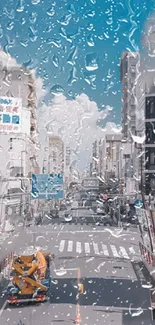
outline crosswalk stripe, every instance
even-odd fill
[[[76,252],[80,254],[82,252],[81,243],[82,242],[77,242],[76,245]]]
[[[129,247],[129,249],[130,253],[136,255],[136,253],[133,247]]]
[[[60,253],[61,252],[63,252],[65,245],[65,240],[61,240],[59,248]]]
[[[93,245],[95,254],[99,254],[98,244],[93,242]]]
[[[109,253],[106,245],[104,244],[102,244],[103,253],[105,256],[109,256]]]
[[[115,257],[120,257],[120,256],[117,251],[115,246],[114,245],[110,245],[112,252]]]
[[[85,243],[85,251],[87,254],[90,253],[90,247],[89,243]]]
[[[124,247],[120,247],[120,251],[121,255],[122,256],[127,259],[129,259],[129,257],[127,253],[125,248]]]
[[[68,244],[68,252],[72,252],[73,246],[73,241],[69,241]]]

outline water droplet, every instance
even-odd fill
[[[39,4],[41,0],[31,0],[31,2],[34,6],[35,5]]]
[[[30,23],[33,24],[36,22],[37,17],[37,13],[36,12],[32,12],[29,18]]]
[[[21,40],[20,43],[23,47],[27,47],[29,43],[29,40],[27,39],[23,40]]]
[[[75,14],[76,12],[73,4],[70,4],[68,7],[68,12],[71,12],[69,13]]]
[[[14,27],[14,22],[9,22],[7,26],[8,31],[9,30],[12,30]]]
[[[132,134],[133,135],[131,135],[134,142],[136,143],[143,144],[145,140],[145,133],[142,137],[140,136],[136,136]]]
[[[148,284],[142,284],[142,287],[147,289],[151,289],[152,288],[152,284],[150,283]]]
[[[15,13],[13,9],[12,10],[11,9],[9,13],[6,7],[5,9],[4,7],[3,12],[9,19],[14,19],[15,17]]]
[[[87,72],[85,73],[84,74],[84,80],[90,85],[92,89],[96,89],[96,75],[95,74],[91,74]]]
[[[57,56],[54,54],[52,61],[55,67],[58,67],[59,65],[59,60],[58,56]]]
[[[35,42],[36,41],[38,37],[37,34],[37,30],[35,30],[31,25],[29,28],[29,37],[32,42]]]
[[[87,71],[94,71],[98,69],[97,56],[95,53],[90,53],[86,55],[85,64]]]
[[[60,95],[64,93],[64,90],[62,86],[60,85],[55,85],[50,89],[52,90],[50,90],[53,95]]]
[[[61,46],[61,40],[60,39],[52,38],[50,40],[50,38],[46,40],[47,42],[47,44],[53,45],[58,48],[62,47]]]
[[[75,64],[75,60],[77,57],[77,47],[74,47],[72,51],[70,53],[67,59],[67,63],[71,65],[74,65]]]
[[[90,23],[89,25],[88,23],[87,30],[91,31],[94,27],[92,23]]]
[[[67,272],[65,269],[61,268],[58,270],[54,270],[57,276],[62,276],[66,274]]]
[[[72,14],[68,14],[66,15],[65,15],[59,20],[57,21],[62,25],[67,26],[69,23],[72,17]]]
[[[89,11],[88,16],[90,17],[94,17],[95,15],[95,11]]]
[[[26,22],[26,21],[25,17],[22,17],[21,19],[21,23],[23,26]]]
[[[53,17],[55,15],[55,11],[54,7],[50,7],[47,11],[47,15],[51,17]]]
[[[65,29],[62,27],[60,29],[60,35],[66,40],[71,43],[72,43],[72,41],[71,36],[67,34]],[[74,34],[73,36],[75,36]]]
[[[103,35],[99,35],[98,38],[99,40],[103,40],[104,39]]]
[[[64,218],[66,222],[68,222],[72,221],[72,216],[70,215],[66,216],[64,217],[66,218]]]
[[[106,39],[109,39],[109,35],[108,34],[104,32],[104,37],[105,35]]]
[[[19,12],[23,12],[24,10],[24,1],[23,0],[19,0],[17,4],[16,11]]]
[[[93,37],[93,34],[89,34],[91,35],[88,35],[87,40],[87,44],[91,47],[93,47],[95,45]]]
[[[70,74],[68,80],[68,85],[72,85],[73,83],[77,81],[78,78],[76,76],[76,68],[74,67],[70,70]]]
[[[96,0],[91,0],[89,1],[93,4],[96,4]]]

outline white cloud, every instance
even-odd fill
[[[18,65],[16,59],[12,58],[10,54],[4,52],[0,46],[0,65],[4,67],[7,67],[8,69],[13,67],[18,66],[20,67],[20,65]]]
[[[114,123],[107,123],[105,128],[98,127],[98,122],[102,122],[110,113],[111,107],[107,106],[106,109],[100,112],[96,103],[96,102],[90,100],[87,95],[81,94],[73,100],[68,100],[64,95],[56,96],[48,107],[44,105],[42,108],[42,117],[40,117],[40,124],[42,131],[46,129],[48,135],[58,135],[62,138],[66,145],[69,145],[72,149],[76,158],[76,159],[80,161],[80,166],[82,167],[86,166],[89,162],[91,154],[92,144],[94,140],[98,139],[103,138],[106,133],[120,133],[120,128],[118,129]]]
[[[48,91],[48,90],[44,88],[43,79],[41,77],[37,77],[36,75],[36,71],[35,70],[31,70],[32,76],[35,82],[36,95],[37,101],[37,105],[40,104],[41,100],[47,95]]]

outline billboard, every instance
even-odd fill
[[[7,97],[0,97],[0,132],[13,133],[20,133],[21,131],[21,118],[22,102],[21,98]]]
[[[31,198],[34,199],[59,199],[63,198],[63,175],[61,174],[32,174],[32,187]]]

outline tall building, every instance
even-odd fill
[[[123,52],[122,57],[121,55],[120,72],[120,77],[122,85],[122,130],[123,138],[127,139],[131,139],[131,134],[135,134],[136,128],[136,108],[137,104],[136,93],[136,88],[135,86],[139,73],[140,58],[139,53],[135,52]]]
[[[67,189],[71,181],[71,148],[68,146],[66,146],[64,152],[65,150],[64,161],[64,182],[66,186]]]
[[[155,92],[154,94],[146,95],[145,104],[145,189],[146,195],[149,195],[149,193],[155,194]]]
[[[113,177],[111,176],[118,178],[118,174],[117,167],[118,156],[117,153],[119,152],[121,145],[122,135],[120,134],[115,135],[111,134],[105,136],[106,150],[106,174],[105,172],[106,178]]]
[[[64,173],[64,144],[62,140],[59,136],[49,136],[48,139],[48,173]]]
[[[139,78],[137,87],[138,89],[137,93],[138,93],[137,119],[136,134],[142,140],[138,142],[140,143],[135,143],[137,160],[136,171],[136,175],[139,180],[138,184],[144,191],[147,196],[151,193],[155,194],[155,130],[155,97],[154,74],[147,72],[147,76],[146,74]]]
[[[12,220],[22,216],[23,208],[25,211],[25,204],[26,206],[27,214],[31,214],[29,210],[31,205],[29,203],[30,195],[21,194],[26,190],[30,191],[31,174],[39,171],[37,163],[36,151],[37,135],[36,108],[36,101],[35,82],[30,71],[29,71],[22,66],[15,64],[14,60],[2,51],[0,51],[0,148],[1,146],[0,155],[1,164],[0,169],[0,176],[1,190],[0,194],[1,198],[1,208],[4,213],[1,219],[4,219],[8,216],[6,211],[10,211],[9,215],[12,216]]]

